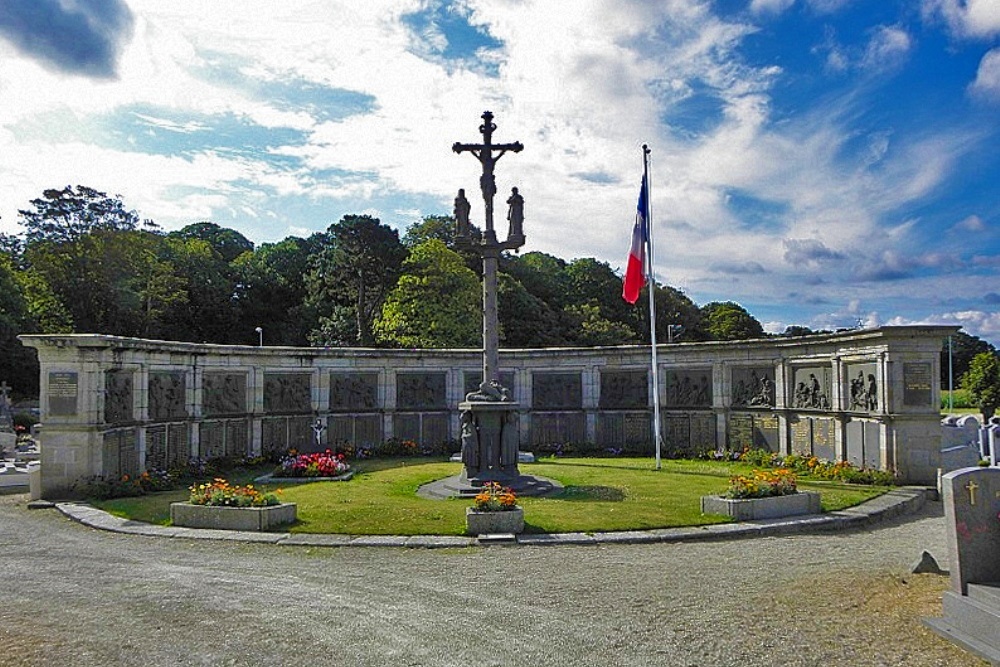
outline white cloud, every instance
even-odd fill
[[[952,227],[952,231],[967,233],[976,233],[985,231],[986,225],[984,221],[977,215],[970,215],[957,223]]]
[[[796,0],[752,0],[750,6],[750,10],[755,13],[779,13],[784,11],[793,5]]]
[[[861,65],[864,69],[873,70],[885,70],[898,68],[905,60],[911,49],[912,43],[909,34],[898,26],[880,26],[874,29],[861,60]]]
[[[892,325],[921,324],[948,324],[962,326],[967,333],[989,340],[996,341],[1000,338],[1000,312],[991,312],[976,310],[936,313],[922,318],[895,317],[885,324]]]
[[[924,16],[930,18],[941,17],[956,36],[969,38],[986,38],[1000,33],[1000,4],[995,0],[923,0],[922,9]]]
[[[978,95],[1000,101],[1000,46],[987,52],[980,61],[975,80],[970,86],[970,91]]]

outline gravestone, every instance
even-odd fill
[[[1000,664],[1000,517],[1000,468],[966,468],[945,474],[942,482],[951,589],[942,596],[943,618],[923,620],[930,628],[945,638],[996,664]]]

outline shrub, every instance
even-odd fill
[[[150,470],[136,476],[124,475],[117,477],[94,476],[87,478],[79,485],[74,485],[73,491],[84,497],[100,500],[106,500],[116,498],[140,496],[154,492],[170,490],[176,488],[177,478],[174,474],[160,470]]]

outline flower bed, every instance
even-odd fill
[[[346,462],[344,454],[335,454],[328,449],[321,453],[311,453],[297,454],[293,452],[282,460],[280,464],[272,474],[274,478],[333,478],[340,477],[350,472],[350,465]]]
[[[281,503],[275,492],[264,492],[250,485],[240,486],[230,485],[225,479],[217,478],[211,482],[191,486],[189,502],[172,503],[170,507],[171,520],[173,525],[186,527],[252,531],[263,531],[296,521],[297,506],[293,503]]]
[[[522,532],[524,528],[523,508],[517,505],[516,494],[508,487],[502,487],[498,482],[491,482],[484,485],[481,491],[474,498],[474,505],[466,509],[466,518],[467,532],[472,535],[495,534],[517,534]]]

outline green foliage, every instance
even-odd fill
[[[214,250],[225,263],[230,263],[244,253],[253,251],[255,245],[241,234],[233,229],[225,228],[211,222],[205,221],[188,225],[175,232],[171,232],[168,236],[183,239],[194,239],[204,241]]]
[[[833,462],[822,460],[817,457],[794,454],[784,456],[764,449],[748,449],[738,455],[738,460],[758,468],[780,468],[789,469],[800,475],[826,480],[831,480],[854,484],[888,486],[895,483],[895,476],[892,471],[864,468],[859,468],[846,461]]]
[[[467,268],[461,256],[450,250],[439,239],[431,239],[414,247],[402,267],[402,275],[386,299],[380,316],[374,326],[375,339],[381,344],[413,348],[456,348],[479,347],[481,339],[481,288],[475,274]]]
[[[998,352],[993,345],[986,341],[963,331],[959,331],[951,337],[951,348],[950,359],[952,374],[952,380],[956,389],[959,385],[962,377],[967,373],[974,358],[979,354],[986,352]],[[949,386],[949,341],[946,337],[943,341],[940,360],[941,374],[941,387],[946,390]]]
[[[952,392],[950,404],[953,409],[970,409],[975,407],[972,398],[967,390],[963,389],[956,389]],[[941,409],[945,410],[949,409],[949,398],[947,389],[941,392]]]
[[[1000,406],[1000,356],[993,352],[983,352],[976,355],[972,360],[968,370],[962,378],[961,387],[967,391],[974,405],[979,408],[985,420],[989,420]]]
[[[702,323],[705,331],[711,340],[744,340],[764,337],[763,326],[750,313],[737,303],[731,302],[712,302],[702,306]]]
[[[327,243],[313,256],[307,281],[308,301],[323,315],[332,313],[334,305],[353,310],[355,324],[355,334],[351,344],[370,346],[374,343],[373,324],[389,292],[396,284],[407,252],[394,229],[369,216],[348,215],[328,228]],[[314,331],[311,337],[314,344],[337,344],[337,341],[322,340],[322,317],[319,329]]]

